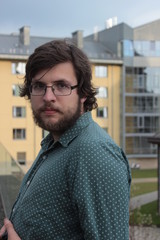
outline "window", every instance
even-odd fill
[[[17,152],[17,160],[19,164],[26,164],[26,152]]]
[[[156,49],[156,42],[154,41],[150,41],[150,49],[151,51],[155,51]]]
[[[19,85],[12,85],[12,95],[15,96],[19,96]]]
[[[123,40],[123,56],[128,57],[133,57],[134,56],[133,43],[131,40]]]
[[[12,74],[25,74],[25,69],[26,63],[22,62],[15,62],[17,63],[12,63]]]
[[[13,139],[25,139],[26,137],[26,130],[24,129],[13,129]]]
[[[154,97],[153,100],[153,107],[158,107],[158,102],[159,104],[158,100],[158,97]]]
[[[135,89],[144,89],[146,84],[146,76],[144,75],[139,75],[141,74],[135,76],[137,77],[134,79],[133,85]]]
[[[13,117],[17,117],[21,118],[26,117],[26,108],[24,107],[13,107],[12,110],[12,115]]]
[[[160,41],[134,41],[134,50],[135,56],[146,56],[151,57],[156,56],[160,56]]]
[[[139,128],[143,128],[144,126],[144,117],[139,116],[138,118],[137,116],[137,127]]]
[[[138,88],[144,88],[145,86],[145,78],[144,77],[146,76],[142,75],[138,75],[137,78],[138,76]]]
[[[108,89],[105,87],[99,87],[98,92],[97,96],[96,94],[97,98],[107,98],[108,96]]]
[[[95,76],[98,77],[107,77],[107,66],[95,66]]]
[[[101,117],[106,118],[108,117],[108,108],[106,107],[101,107],[97,108],[97,117]]]
[[[132,141],[133,143],[132,153],[130,151],[130,154],[155,154],[156,153],[156,149],[154,147],[154,149],[152,148],[150,143],[148,141],[147,137],[133,137]],[[125,140],[128,141],[129,141],[129,139]]]

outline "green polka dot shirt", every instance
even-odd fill
[[[119,240],[129,240],[129,200],[131,176],[128,162],[123,152],[113,141],[106,132],[102,129],[92,120],[91,113],[87,112],[80,117],[72,128],[68,129],[61,137],[58,142],[54,142],[50,133],[41,143],[41,149],[33,165],[24,178],[16,201],[13,207],[11,215],[11,220],[16,231],[22,240]]]

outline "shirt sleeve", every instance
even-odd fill
[[[79,146],[79,152],[73,185],[72,192],[72,198],[74,205],[78,211],[80,224],[84,234],[84,239],[89,240],[116,240],[129,240],[129,204],[130,182],[130,172],[128,162],[120,148],[114,146],[110,149],[111,147],[102,145],[88,144],[89,145],[84,147]]]

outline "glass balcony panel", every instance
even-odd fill
[[[7,151],[4,146],[0,143],[0,184],[1,196],[5,213],[7,217],[9,217],[12,207],[13,204],[17,197],[22,179],[24,176],[24,174],[20,166],[12,157]]]

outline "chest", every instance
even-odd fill
[[[68,160],[67,154],[65,150],[59,151],[50,151],[46,153],[41,154],[37,160],[36,163],[29,173],[25,176],[16,205],[18,208],[23,205],[29,205],[27,204],[37,205],[41,204],[41,206],[45,205],[46,201],[52,203],[61,199],[65,199],[69,197],[68,190],[68,176],[67,172]]]

